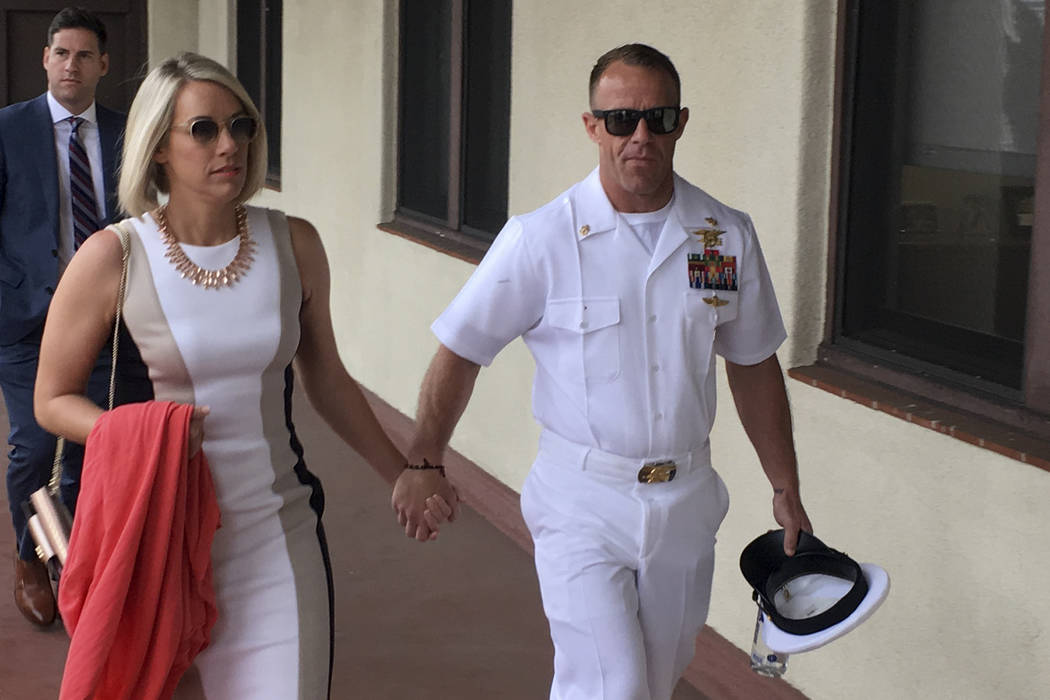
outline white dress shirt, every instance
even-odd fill
[[[85,120],[78,130],[78,134],[87,154],[90,164],[100,225],[105,219],[105,194],[100,135],[96,115],[96,105],[94,101],[83,113],[74,115],[58,102],[49,91],[47,97],[54,128],[54,133],[58,170],[59,200],[60,204],[59,221],[60,227],[58,245],[60,271],[64,269],[74,253],[72,205],[70,187],[69,158],[68,147],[72,126],[66,119],[75,115]]]
[[[575,443],[631,458],[684,453],[705,445],[715,416],[715,353],[737,364],[755,364],[771,356],[786,336],[771,282],[750,217],[726,206],[676,175],[673,203],[651,254],[607,199],[596,171],[539,210],[509,220],[466,285],[431,327],[439,340],[455,354],[487,366],[502,347],[521,334],[537,362],[532,407],[540,425]],[[731,289],[698,288],[690,285],[691,256],[703,256],[708,247],[736,264]],[[704,229],[720,229],[718,245],[705,245]]]

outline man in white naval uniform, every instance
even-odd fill
[[[521,335],[535,358],[534,413],[543,428],[538,455],[521,493],[522,511],[535,543],[535,562],[555,650],[552,700],[667,700],[694,653],[694,641],[707,616],[713,570],[715,535],[729,505],[725,485],[711,466],[708,436],[715,414],[715,353],[723,356],[738,412],[773,489],[773,516],[786,529],[785,550],[793,554],[799,529],[812,529],[801,502],[788,403],[776,351],[786,334],[750,217],[724,205],[673,173],[672,155],[689,117],[680,106],[679,76],[668,58],[649,46],[633,44],[612,50],[598,60],[590,79],[590,112],[582,115],[587,134],[599,147],[598,169],[541,209],[510,219],[467,284],[431,327],[441,343],[423,382],[409,461],[438,463],[470,396],[478,373],[508,342]],[[408,517],[424,522],[419,509]]]

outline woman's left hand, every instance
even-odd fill
[[[205,418],[210,412],[209,406],[194,406],[190,422],[188,434],[188,458],[194,458],[200,450],[202,445],[204,434],[203,423]]]
[[[442,523],[447,522],[454,522],[456,515],[456,510],[440,495],[436,493],[426,499],[425,503],[426,507],[423,514],[424,520],[434,534],[439,530]],[[452,489],[458,500],[458,494],[453,486]]]

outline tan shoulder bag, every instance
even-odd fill
[[[29,500],[22,503],[21,507],[26,515],[28,530],[34,542],[37,555],[50,570],[53,578],[58,578],[66,561],[72,521],[69,511],[61,500],[59,493],[62,474],[62,460],[65,442],[64,437],[58,437],[51,477],[47,486],[41,488],[31,494]],[[119,341],[119,329],[126,292],[130,249],[130,234],[124,222],[107,227],[118,234],[122,247],[122,269],[118,293],[112,341],[112,353],[108,399],[108,407],[111,411],[114,406],[116,371]]]

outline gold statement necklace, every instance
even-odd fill
[[[167,205],[156,210],[155,218],[166,249],[165,256],[177,270],[182,278],[187,279],[195,285],[214,289],[235,284],[248,270],[253,262],[256,243],[251,237],[247,222],[246,208],[242,205],[237,205],[235,212],[239,244],[237,253],[229,264],[219,269],[204,269],[196,264],[186,255],[178,241],[169,229],[166,214]]]

